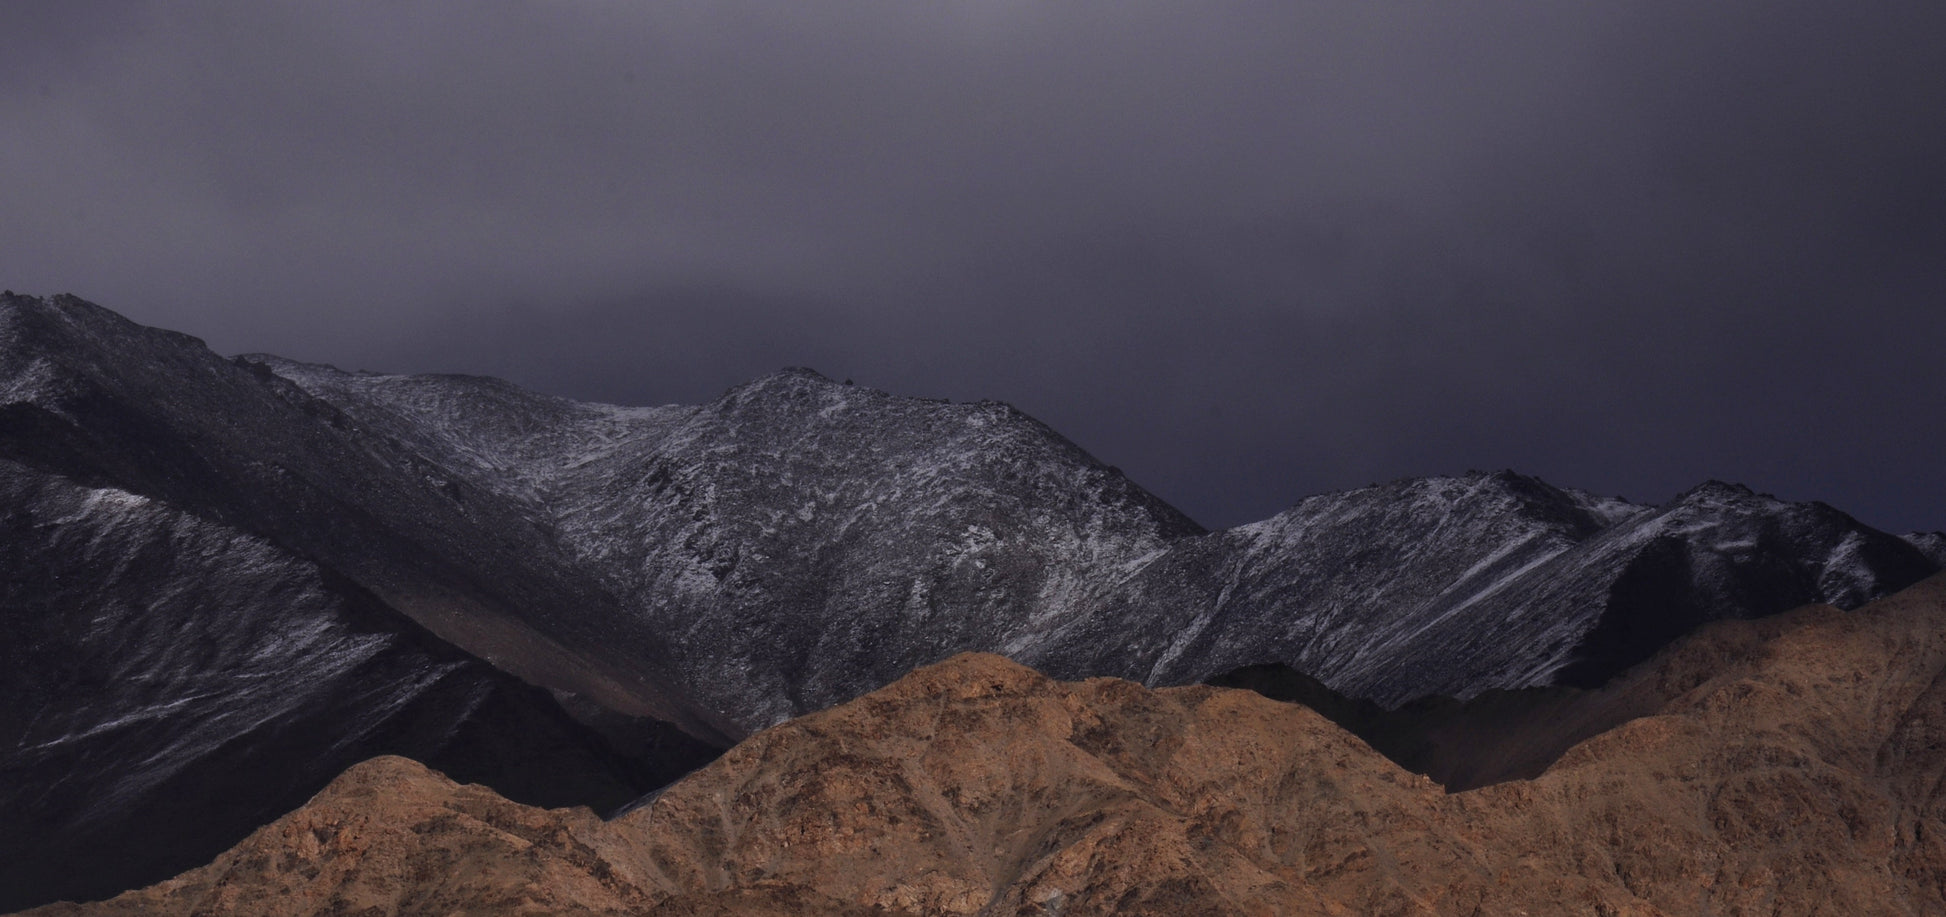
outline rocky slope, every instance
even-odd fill
[[[311,802],[198,871],[99,905],[51,907],[38,915],[254,913],[272,899],[284,913],[1021,914],[1453,915],[1580,912],[1621,915],[1762,914],[1931,914],[1946,909],[1946,735],[1946,576],[1847,615],[1820,605],[1756,622],[1722,622],[1677,643],[1605,691],[1653,702],[1646,714],[1578,743],[1538,777],[1453,795],[1397,767],[1311,710],[1213,686],[1151,690],[1120,680],[1060,683],[993,656],[961,656],[840,707],[766,730],[629,814],[604,824],[583,811],[529,810],[394,758],[359,765]]]

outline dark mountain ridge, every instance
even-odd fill
[[[495,500],[473,500],[439,464],[370,429],[256,364],[223,360],[189,336],[147,329],[71,296],[42,301],[18,296],[0,304],[0,392],[0,457],[93,484],[109,484],[170,503],[262,537],[340,572],[431,631],[531,681],[592,696],[615,710],[672,721],[705,738],[723,735],[662,676],[669,652],[650,634],[632,633],[625,662],[606,651],[615,635],[600,632],[600,623],[617,616],[616,601],[557,560],[548,533]]]

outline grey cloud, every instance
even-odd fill
[[[221,350],[267,350],[358,367],[484,371],[564,394],[630,401],[692,401],[787,362],[909,394],[1014,400],[1213,525],[1261,517],[1306,493],[1390,477],[1509,465],[1565,483],[1655,500],[1711,475],[1836,504],[1890,528],[1946,526],[1946,493],[1929,458],[1946,446],[1935,342],[1946,338],[1946,186],[1931,175],[1946,158],[1946,14],[1932,4],[1698,3],[879,2],[679,4],[401,1],[333,4],[7,4],[0,21],[13,46],[0,65],[0,282],[19,290],[72,290],[146,321],[202,334]]]

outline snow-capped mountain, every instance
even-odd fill
[[[472,698],[516,690],[496,669],[554,693],[525,690],[521,716],[486,716],[504,734],[569,735],[591,722],[608,744],[670,722],[708,746],[853,697],[962,650],[997,651],[1061,677],[1116,675],[1152,684],[1187,683],[1256,663],[1286,663],[1349,695],[1391,703],[1426,694],[1598,681],[1707,619],[1766,615],[1817,600],[1851,608],[1940,569],[1939,540],[1886,536],[1822,504],[1787,504],[1729,485],[1707,484],[1659,508],[1596,497],[1506,472],[1404,481],[1311,498],[1266,521],[1212,534],[1039,422],[1005,405],[908,399],[790,369],[735,388],[707,405],[639,408],[573,403],[479,377],[357,374],[265,356],[221,359],[193,338],[139,326],[74,297],[0,299],[0,452],[7,587],[0,637],[32,656],[0,696],[0,763],[23,795],[0,798],[0,821],[32,825],[23,846],[70,834],[125,787],[173,786],[185,800],[220,784],[224,757],[275,727],[277,764],[371,750],[357,736],[389,734],[432,743],[471,722]],[[89,754],[85,767],[50,754],[127,734],[148,743]],[[238,826],[278,814],[267,795],[236,800]],[[293,771],[287,786],[319,787],[338,765]],[[57,796],[75,821],[28,819]]]
[[[1923,542],[1886,536],[1820,504],[1793,505],[1713,482],[1658,508],[1591,496],[1506,472],[1406,481],[1311,498],[1264,522],[1211,534],[1038,422],[1001,403],[956,404],[895,396],[787,369],[696,407],[629,408],[573,403],[478,377],[354,374],[267,357],[220,360],[191,338],[137,326],[80,300],[13,298],[5,310],[7,451],[22,460],[191,508],[314,559],[466,649],[531,680],[721,739],[844,699],[954,651],[994,649],[1062,674],[1115,674],[1153,683],[1188,682],[1250,663],[1286,662],[1352,694],[1392,702],[1412,696],[1601,678],[1703,620],[1769,613],[1814,600],[1852,607],[1938,569]]]
[[[1049,429],[1006,405],[907,399],[791,369],[745,384],[704,406],[631,408],[573,403],[480,377],[356,374],[259,355],[226,362],[185,336],[142,328],[74,298],[12,299],[7,310],[9,452],[192,508],[315,559],[457,644],[526,678],[636,714],[654,714],[710,738],[730,737],[853,696],[954,651],[998,650],[1061,675],[1112,674],[1152,683],[1186,683],[1251,663],[1286,662],[1350,694],[1382,701],[1604,677],[1703,620],[1771,613],[1814,600],[1852,607],[1937,570],[1922,541],[1884,535],[1822,504],[1793,505],[1713,482],[1656,508],[1571,491],[1508,472],[1413,480],[1311,498],[1264,522],[1211,534]]]

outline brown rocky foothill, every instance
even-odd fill
[[[1654,709],[1573,746],[1539,776],[1456,793],[1396,765],[1310,709],[1242,691],[1202,686],[1151,690],[1119,679],[1061,683],[995,656],[967,655],[916,671],[883,690],[761,732],[636,810],[605,823],[587,811],[526,808],[393,757],[355,766],[304,807],[265,827],[206,867],[102,903],[45,907],[35,915],[238,914],[1063,915],[1833,915],[1946,913],[1946,577],[1936,577],[1854,613],[1814,606],[1763,621],[1718,624],[1675,644],[1615,685]]]

